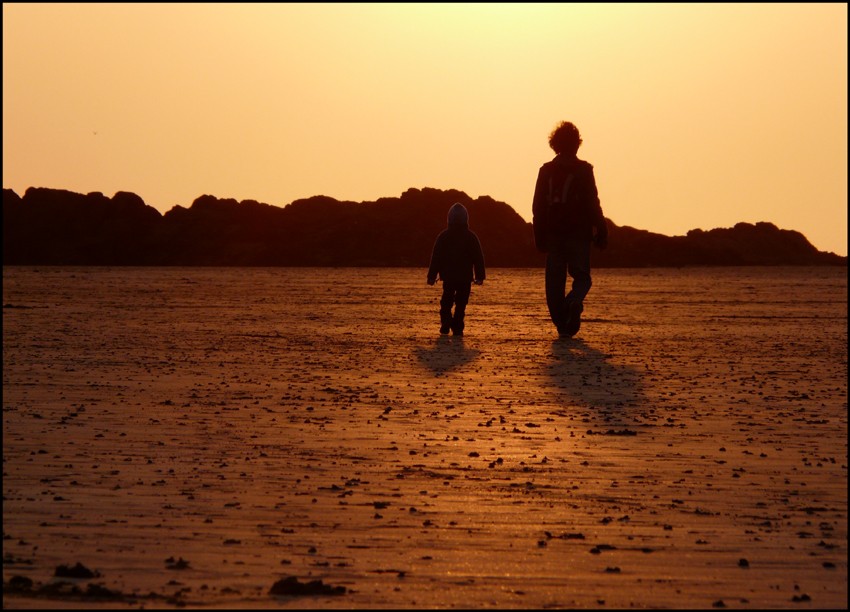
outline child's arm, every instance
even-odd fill
[[[480,285],[484,282],[486,274],[483,252],[480,241],[477,236],[473,234],[473,257],[474,255],[473,264],[475,284]]]
[[[428,285],[434,285],[439,274],[441,255],[442,251],[440,238],[438,237],[434,245],[427,274],[427,281]]]

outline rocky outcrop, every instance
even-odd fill
[[[188,207],[176,206],[163,215],[132,192],[117,192],[111,199],[100,193],[80,194],[63,190],[30,187],[22,197],[7,188],[3,192],[3,265],[85,265],[330,266],[427,267],[435,237],[446,225],[446,215],[453,202],[462,202],[470,212],[470,227],[479,235],[489,267],[541,267],[545,257],[534,248],[532,226],[507,204],[485,196],[474,199],[458,190],[409,189],[399,196],[368,202],[346,202],[319,195],[280,207],[249,200],[220,199],[203,194]],[[767,223],[740,223],[732,228],[690,231],[687,235],[670,237],[610,222],[609,249],[593,252],[594,267],[652,267],[730,265],[846,265],[846,257],[818,251],[802,234]]]

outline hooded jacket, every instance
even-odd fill
[[[429,281],[435,281],[438,277],[445,282],[465,282],[470,283],[474,280],[482,282],[485,278],[485,267],[483,253],[478,236],[468,228],[468,211],[462,204],[456,203],[450,209],[448,215],[448,227],[439,234],[434,245],[427,277]]]
[[[542,165],[539,171],[535,189],[532,208],[535,242],[539,250],[546,251],[566,241],[578,239],[592,240],[595,232],[597,238],[607,239],[607,226],[600,203],[592,165],[576,157],[558,155],[552,160]]]

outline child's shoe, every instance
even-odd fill
[[[459,317],[455,315],[451,323],[451,328],[453,335],[458,336],[462,336],[465,325],[464,317]]]

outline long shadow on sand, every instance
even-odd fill
[[[630,366],[615,364],[610,361],[610,356],[592,347],[579,338],[554,340],[552,344],[552,354],[548,372],[553,387],[563,394],[566,402],[596,409],[627,408],[639,405],[643,397],[641,375],[638,370]]]
[[[471,362],[477,358],[480,352],[478,349],[473,349],[464,345],[463,336],[439,336],[431,346],[416,346],[414,352],[421,364],[437,375],[451,371]]]

